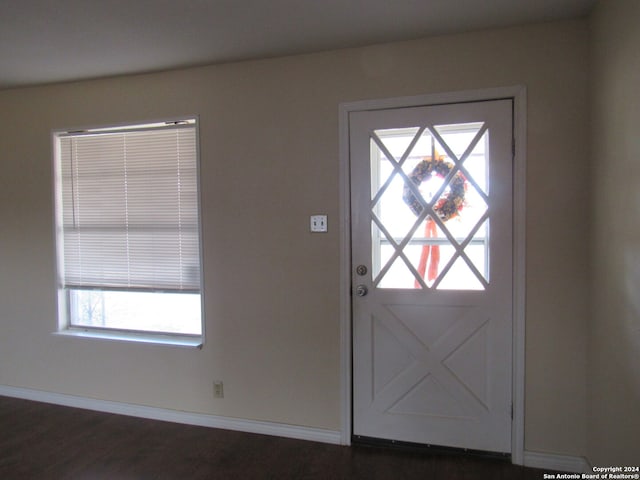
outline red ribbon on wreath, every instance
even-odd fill
[[[430,282],[434,281],[437,277],[440,257],[440,249],[438,245],[431,245],[427,244],[423,245],[418,268],[418,272],[422,278],[426,278]],[[425,238],[429,239],[437,237],[437,233],[436,224],[431,217],[427,217],[425,224]],[[420,282],[415,279],[415,288],[421,288]],[[428,264],[428,273],[427,270],[427,262]]]

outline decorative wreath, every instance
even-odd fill
[[[465,195],[467,188],[467,181],[463,174],[459,171],[453,177],[449,184],[449,192],[440,198],[433,208],[438,217],[444,222],[458,215],[464,206]],[[429,181],[434,174],[441,178],[445,178],[453,168],[454,166],[451,162],[445,161],[443,157],[437,157],[434,161],[431,157],[427,157],[417,164],[408,177],[415,185],[419,186],[422,182]],[[413,213],[417,216],[421,214],[424,208],[422,203],[417,199],[409,185],[405,184],[403,191],[403,200],[409,207]]]

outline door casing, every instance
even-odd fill
[[[340,186],[340,283],[341,373],[341,444],[350,445],[352,432],[352,337],[351,272],[351,232],[349,160],[349,112],[472,102],[505,99],[513,99],[514,109],[513,224],[513,367],[512,389],[513,409],[511,463],[522,465],[524,461],[525,322],[525,225],[526,177],[526,86],[514,86],[487,89],[359,101],[339,104]]]

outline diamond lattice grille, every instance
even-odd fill
[[[371,135],[371,195],[372,241],[374,285],[380,288],[444,289],[481,290],[487,287],[489,280],[489,191],[488,172],[489,162],[488,141],[489,131],[482,122],[450,125],[428,125],[402,129],[375,130]]]

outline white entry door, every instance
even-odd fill
[[[352,112],[349,116],[353,282],[353,436],[506,453],[511,451],[512,391],[512,209],[513,202],[512,171],[512,99],[457,104]]]

